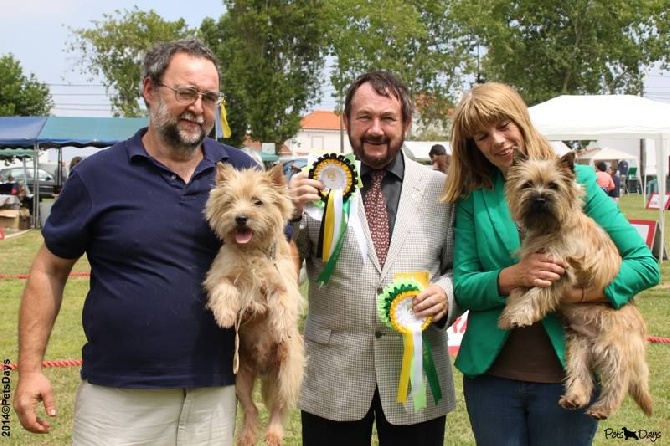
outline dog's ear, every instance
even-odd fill
[[[570,171],[574,171],[574,164],[575,156],[576,156],[574,151],[569,151],[559,159],[559,166]]]
[[[513,158],[512,166],[519,164],[528,160],[528,156],[517,147],[514,147]]]
[[[235,168],[228,163],[218,162],[216,165],[217,170],[216,177],[216,184],[219,185],[224,183],[230,180],[235,173]]]
[[[280,188],[288,186],[287,185],[286,179],[283,172],[283,168],[282,164],[277,164],[268,172],[268,176],[270,180],[273,185]]]

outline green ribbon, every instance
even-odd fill
[[[440,399],[442,399],[442,394],[437,373],[432,356],[430,346],[424,335],[423,340],[423,363],[428,383],[436,405],[437,405]]]
[[[346,199],[343,203],[343,213],[342,211],[343,224],[341,225],[340,234],[336,247],[318,278],[319,285],[323,286],[328,282],[334,270],[340,254],[348,225],[350,210],[350,199]]]

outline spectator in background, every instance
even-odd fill
[[[23,184],[18,184],[17,196],[20,202],[22,208],[28,209],[31,215],[33,214],[33,196],[29,193],[29,189]]]
[[[448,169],[450,158],[444,146],[440,144],[436,144],[431,147],[429,152],[429,156],[432,164],[433,169],[441,172],[446,174]]]
[[[595,167],[596,169],[596,180],[598,185],[608,196],[615,187],[612,177],[607,171],[607,165],[601,161],[596,163]]]
[[[10,190],[10,194],[13,195],[17,195],[18,191],[18,187],[19,185],[16,181],[14,177],[10,174],[7,178],[6,183],[11,185]]]
[[[617,169],[613,164],[608,170],[613,182],[614,188],[609,192],[609,196],[613,198],[616,201],[618,201],[620,196],[620,178],[618,174]]]
[[[79,156],[76,156],[71,159],[68,170],[68,175],[71,174],[71,173],[75,166],[79,164],[83,159],[83,158]]]
[[[620,174],[624,176],[627,175],[628,170],[629,166],[627,161],[625,160],[620,160],[618,164],[618,170]]]

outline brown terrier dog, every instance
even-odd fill
[[[298,288],[297,273],[283,229],[293,210],[285,178],[280,166],[266,172],[253,169],[239,171],[226,164],[218,163],[216,186],[212,191],[206,205],[205,215],[210,225],[223,242],[222,246],[208,273],[204,284],[209,296],[208,306],[220,326],[226,328],[236,327],[239,338],[239,371],[236,380],[236,392],[244,413],[244,424],[237,442],[239,446],[255,445],[258,434],[259,417],[257,408],[253,401],[253,390],[256,378],[260,376],[262,383],[261,391],[264,402],[270,413],[265,439],[267,445],[280,446],[283,439],[283,423],[290,408],[296,403],[303,378],[305,360],[303,343],[298,328],[299,320],[304,302]]]
[[[562,297],[571,287],[604,289],[619,272],[621,261],[617,248],[605,231],[582,211],[582,187],[576,182],[573,151],[555,160],[530,160],[518,150],[507,175],[505,192],[512,217],[518,224],[523,237],[520,253],[521,259],[538,252],[544,252],[567,263],[565,276],[550,287],[517,288],[510,293],[504,310],[499,319],[499,326],[504,329],[527,326],[544,318],[547,313],[559,310],[566,323],[566,390],[559,403],[563,408],[575,409],[584,407],[589,403],[594,386],[592,372],[597,375],[602,388],[598,399],[586,412],[595,419],[605,419],[617,411],[628,392],[647,416],[652,414],[652,405],[649,390],[649,371],[646,361],[646,325],[639,311],[632,301],[617,310],[605,303],[566,304],[561,302]]]

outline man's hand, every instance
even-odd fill
[[[437,322],[448,314],[448,298],[444,290],[440,287],[433,284],[425,288],[414,298],[413,305],[413,310],[417,317],[431,317],[433,321]]]
[[[305,205],[312,202],[320,199],[319,190],[321,190],[325,187],[321,181],[309,178],[308,173],[304,172],[301,172],[292,176],[289,183],[289,192],[293,202],[294,208],[294,217],[301,215]]]
[[[56,417],[56,405],[53,397],[51,384],[47,377],[41,372],[32,372],[20,373],[14,400],[14,409],[18,415],[21,425],[27,430],[34,433],[48,433],[50,428],[50,423],[38,417],[36,409],[39,402],[43,402],[45,411],[48,416],[52,417]]]

